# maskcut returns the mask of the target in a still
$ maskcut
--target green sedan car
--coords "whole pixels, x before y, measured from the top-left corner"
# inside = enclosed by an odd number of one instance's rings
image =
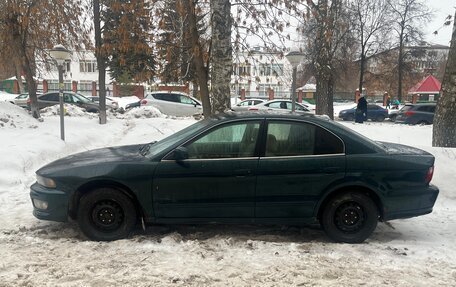
[[[412,217],[431,213],[438,194],[438,188],[430,184],[433,175],[434,157],[426,152],[412,147],[390,143],[372,141],[327,118],[310,114],[302,115],[261,113],[223,115],[198,122],[158,142],[139,145],[103,148],[69,156],[50,163],[37,171],[37,182],[30,187],[35,216],[40,219],[58,221],[76,220],[86,236],[93,240],[109,241],[127,237],[140,224],[248,223],[302,225],[319,223],[330,238],[337,242],[360,243],[370,236],[380,221]]]

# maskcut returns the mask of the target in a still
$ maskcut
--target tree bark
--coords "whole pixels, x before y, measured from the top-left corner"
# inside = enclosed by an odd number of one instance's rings
[[[99,124],[106,124],[107,120],[106,113],[106,88],[105,84],[106,70],[106,63],[104,55],[102,49],[102,42],[100,12],[100,4],[99,0],[94,0],[93,3],[94,23],[95,43],[95,53],[97,62],[98,70],[99,97]]]
[[[222,113],[230,109],[230,83],[232,71],[232,57],[231,34],[232,21],[231,14],[231,6],[229,0],[210,0],[211,16],[212,39],[211,54],[211,81],[212,103],[212,114]]]
[[[334,89],[334,80],[331,74],[320,70],[317,74],[316,97],[316,114],[321,115],[326,115],[333,119],[334,119],[333,99]]]
[[[450,49],[446,66],[445,73],[442,84],[441,94],[439,98],[433,123],[434,123],[433,130],[433,146],[442,147],[456,147],[456,22],[454,22]]]
[[[403,71],[404,61],[404,57],[403,53],[404,53],[403,33],[401,33],[400,40],[399,48],[398,63],[398,79],[397,96],[399,101],[402,102],[402,89]]]
[[[202,105],[203,105],[203,114],[205,118],[211,117],[211,106],[209,94],[208,79],[208,74],[207,69],[204,64],[204,51],[200,42],[199,38],[196,15],[196,10],[194,4],[192,0],[180,0],[180,4],[183,9],[178,9],[183,17],[188,17],[188,34],[189,40],[191,47],[194,66],[195,66],[196,76],[198,80],[198,84],[200,89]]]

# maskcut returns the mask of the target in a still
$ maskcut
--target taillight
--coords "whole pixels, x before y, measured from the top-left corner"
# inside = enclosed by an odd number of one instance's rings
[[[412,111],[407,111],[406,113],[405,111],[405,116],[409,117],[410,116],[411,116],[416,112]]]
[[[428,170],[426,175],[425,178],[425,183],[428,184],[431,182],[433,176],[434,170],[434,166],[431,166]]]
[[[142,105],[146,105],[147,104],[147,100],[146,99],[142,99],[144,100],[141,100],[140,104]]]

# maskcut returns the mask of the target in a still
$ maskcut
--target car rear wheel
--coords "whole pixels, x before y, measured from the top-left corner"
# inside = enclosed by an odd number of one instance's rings
[[[121,191],[109,188],[99,188],[83,195],[79,201],[77,220],[80,228],[87,237],[93,240],[100,241],[110,241],[124,238],[128,236],[136,225],[137,219],[137,215],[135,207],[131,199]]]
[[[385,118],[386,117],[379,115],[381,116],[377,116],[375,120],[378,122],[383,122]]]
[[[397,115],[390,115],[389,117],[390,121],[395,122],[396,120]]]
[[[354,120],[354,116],[350,114],[348,115],[343,119],[346,121],[353,121]]]
[[[333,240],[337,242],[354,243],[361,243],[369,237],[376,228],[378,220],[378,210],[376,205],[368,195],[360,192],[346,192],[335,196],[330,199],[325,206],[320,220],[323,228],[327,235]]]

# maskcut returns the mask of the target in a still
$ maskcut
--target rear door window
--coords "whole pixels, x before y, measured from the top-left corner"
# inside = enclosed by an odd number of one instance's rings
[[[51,101],[58,102],[59,100],[59,94],[57,93],[50,93],[52,94],[47,94],[40,97],[39,99],[45,101]]]
[[[268,125],[266,141],[265,154],[266,157],[281,156],[295,156],[312,155],[335,154],[339,154],[344,152],[344,146],[342,141],[332,133],[318,126],[308,123],[281,121],[271,122]]]

